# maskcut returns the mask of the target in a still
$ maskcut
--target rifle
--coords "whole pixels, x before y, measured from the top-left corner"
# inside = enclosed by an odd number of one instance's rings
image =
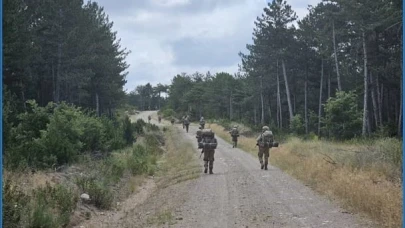
[[[201,156],[204,152],[204,149],[202,149],[202,153],[201,151],[199,158],[201,158]]]

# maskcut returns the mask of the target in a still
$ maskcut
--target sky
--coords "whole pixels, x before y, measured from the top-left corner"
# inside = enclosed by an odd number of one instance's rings
[[[267,4],[266,0],[113,0],[93,0],[104,7],[104,11],[114,23],[113,30],[117,32],[117,37],[120,41],[121,47],[126,48],[131,51],[125,61],[131,66],[127,69],[128,73],[126,78],[127,82],[123,89],[128,93],[132,91],[139,85],[144,85],[149,82],[154,86],[159,83],[164,84],[171,84],[172,77],[183,72],[189,74],[197,72],[205,74],[208,70],[212,74],[219,72],[227,72],[233,74],[237,72],[240,61],[239,52],[247,53],[246,44],[252,43],[252,34],[256,18],[261,15]],[[287,2],[297,14],[299,20],[307,14],[307,5],[316,5],[322,0],[287,0]]]

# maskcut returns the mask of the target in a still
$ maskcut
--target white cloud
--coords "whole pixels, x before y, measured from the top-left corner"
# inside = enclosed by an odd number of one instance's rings
[[[147,1],[137,0],[137,4],[133,4],[130,0],[125,4],[125,0],[116,1],[117,5],[111,5],[110,0],[99,0],[101,6],[108,2],[105,11],[114,23],[113,29],[118,32],[117,37],[121,38],[121,45],[133,51],[126,60],[130,66],[126,87],[127,91],[131,91],[138,85],[149,82],[153,85],[160,83],[169,84],[174,75],[182,72],[193,73],[197,71],[203,73],[209,71],[213,73],[224,71],[232,74],[237,72],[239,60],[237,53],[245,50],[245,45],[252,42],[251,36],[256,18],[261,15],[266,4],[266,0],[151,0]],[[184,48],[190,48],[190,45],[198,45],[204,53],[202,58],[198,59],[198,53],[180,56],[196,62],[189,66],[183,64],[179,66],[179,62],[187,62],[177,56],[182,40],[192,40],[192,44],[184,45]],[[315,5],[321,0],[307,0],[306,2],[295,0],[287,2],[301,19],[307,14],[307,4]],[[223,59],[223,65],[219,61],[214,67],[203,60],[211,55],[216,55],[215,61]],[[119,10],[118,4],[122,4],[123,9]],[[132,4],[131,8],[125,7]],[[176,49],[173,48],[176,42]]]

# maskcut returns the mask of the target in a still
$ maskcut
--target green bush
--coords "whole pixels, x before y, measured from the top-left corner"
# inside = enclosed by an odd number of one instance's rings
[[[146,126],[146,122],[142,119],[138,119],[135,123],[132,123],[132,127],[134,132],[138,135],[140,135],[144,134],[143,126],[144,127]]]
[[[111,191],[108,186],[104,183],[100,181],[95,177],[79,177],[76,179],[76,183],[80,190],[85,193],[89,194],[90,198],[90,203],[94,204],[97,208],[102,209],[110,209],[113,202],[113,195]]]
[[[88,116],[84,116],[77,121],[79,121],[81,126],[83,126],[83,133],[80,138],[80,140],[83,144],[82,149],[83,152],[88,151],[92,151],[105,149],[106,145],[106,129],[104,125],[103,127],[103,123],[100,118]]]
[[[166,118],[172,117],[176,115],[175,111],[172,109],[169,108],[162,111],[162,113],[163,117]]]
[[[48,158],[55,156],[57,166],[75,161],[79,152],[82,148],[83,143],[80,140],[84,132],[84,127],[81,123],[80,119],[84,117],[82,112],[78,109],[62,103],[55,111],[51,117],[46,130],[41,132],[41,138],[37,141],[42,147],[43,161],[47,163]],[[48,163],[49,166],[54,165]]]
[[[123,136],[125,141],[127,145],[131,145],[134,141],[135,137],[134,139],[133,128],[131,122],[128,116],[125,116],[124,120],[123,121]]]
[[[297,135],[300,135],[305,133],[305,127],[302,116],[300,114],[296,114],[293,118],[290,123],[290,129],[292,132],[293,133]]]
[[[12,185],[10,179],[6,179],[3,183],[3,199],[2,197],[3,203],[3,223],[4,227],[8,227],[12,228],[23,227],[24,215],[27,211],[27,205],[29,201],[28,196],[23,193],[19,187]]]
[[[336,97],[330,97],[325,105],[325,116],[324,120],[325,126],[325,130],[329,132],[333,138],[340,139],[349,139],[361,134],[362,119],[362,115],[361,111],[358,107],[357,102],[357,96],[353,91],[347,92],[342,91],[336,93]]]
[[[135,145],[132,151],[132,156],[127,161],[127,165],[132,174],[137,175],[135,174],[139,174],[146,173],[148,170],[148,165],[149,167],[148,160],[148,154],[146,150],[143,146],[139,145]]]

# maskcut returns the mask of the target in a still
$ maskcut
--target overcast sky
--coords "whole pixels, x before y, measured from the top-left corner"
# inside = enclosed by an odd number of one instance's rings
[[[190,73],[198,72],[203,73],[209,71],[213,73],[224,71],[232,74],[237,72],[240,61],[239,51],[246,53],[246,44],[251,42],[255,19],[261,15],[266,4],[266,0],[113,0],[94,0],[104,7],[104,11],[109,15],[109,19],[114,22],[113,30],[117,32],[117,37],[121,39],[121,46],[131,50],[131,54],[126,59],[130,66],[128,70],[127,83],[124,88],[128,92],[132,91],[137,85],[142,85],[150,82],[153,86],[158,83],[169,84],[174,76],[183,72]],[[307,15],[307,5],[316,5],[321,0],[287,0],[300,19]]]

